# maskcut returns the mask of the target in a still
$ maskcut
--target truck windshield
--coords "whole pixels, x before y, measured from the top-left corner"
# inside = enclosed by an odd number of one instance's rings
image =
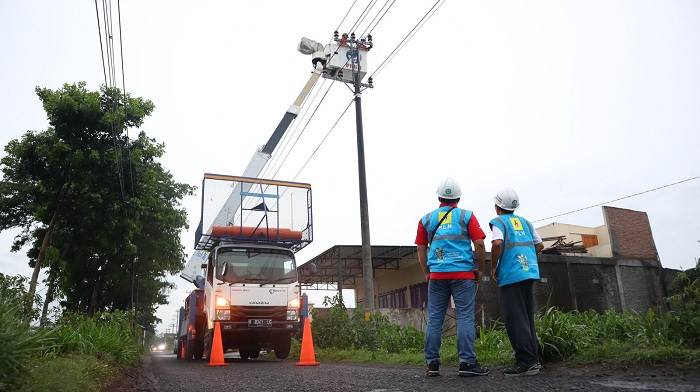
[[[275,283],[291,283],[296,282],[297,278],[296,266],[293,256],[289,253],[272,249],[244,249],[236,248],[228,249],[224,248],[218,250],[216,254],[216,278],[227,283],[256,283],[260,284]]]

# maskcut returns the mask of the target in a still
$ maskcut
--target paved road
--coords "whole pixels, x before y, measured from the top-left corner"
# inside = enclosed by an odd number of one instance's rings
[[[319,366],[297,366],[294,360],[279,360],[263,356],[256,360],[242,360],[234,354],[226,354],[225,361],[229,366],[207,367],[207,360],[189,362],[176,359],[174,355],[157,353],[147,358],[142,369],[138,390],[145,391],[257,391],[392,392],[429,391],[451,392],[456,391],[508,391],[531,390],[539,392],[550,391],[630,391],[635,390],[658,391],[700,391],[700,370],[686,371],[670,368],[620,368],[610,369],[598,366],[573,368],[562,365],[546,365],[540,375],[531,377],[505,378],[501,373],[501,369],[491,369],[491,374],[485,377],[466,378],[457,376],[457,367],[442,366],[442,377],[426,378],[422,366],[394,366],[371,364],[357,364],[323,363]]]

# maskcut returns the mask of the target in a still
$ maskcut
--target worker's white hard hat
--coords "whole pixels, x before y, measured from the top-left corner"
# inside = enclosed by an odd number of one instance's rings
[[[456,180],[451,177],[448,177],[442,180],[438,186],[436,193],[438,197],[446,199],[457,199],[461,197],[461,188],[459,184]]]
[[[520,206],[519,198],[516,192],[512,188],[506,187],[498,192],[494,197],[494,201],[496,205],[505,210],[512,211],[516,210]]]

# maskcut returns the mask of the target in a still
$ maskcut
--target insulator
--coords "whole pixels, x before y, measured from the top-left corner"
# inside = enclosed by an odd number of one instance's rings
[[[367,39],[371,44],[372,40],[372,36],[370,33],[367,37]]]
[[[336,30],[334,33],[334,38],[335,38],[337,39],[339,35],[339,32]]]
[[[338,72],[338,77],[341,78],[343,77],[343,72],[344,71],[340,70]]]
[[[353,33],[355,32],[351,33],[350,37],[353,41],[355,38],[355,33]]]
[[[368,84],[371,85],[373,84],[373,79],[374,78],[370,77],[368,79]]]

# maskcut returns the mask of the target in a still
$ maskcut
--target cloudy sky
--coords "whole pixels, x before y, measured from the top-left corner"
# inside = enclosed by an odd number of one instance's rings
[[[295,49],[302,36],[328,44],[334,30],[372,34],[375,45],[367,57],[375,88],[362,93],[362,103],[371,239],[373,245],[412,245],[419,217],[436,206],[435,188],[441,179],[450,175],[462,182],[462,207],[473,210],[485,229],[494,214],[492,197],[499,188],[509,185],[519,193],[522,206],[519,212],[539,226],[555,222],[595,227],[604,224],[600,204],[647,212],[663,266],[671,268],[691,269],[700,253],[700,223],[695,202],[700,196],[700,71],[700,1],[505,1],[365,0],[330,2],[307,1],[124,1],[112,1],[112,28],[118,86],[134,96],[152,100],[157,108],[141,129],[167,147],[162,163],[178,181],[200,187],[203,173],[241,175],[256,149],[265,143],[306,82],[312,69],[310,59]],[[21,137],[27,130],[44,131],[48,124],[34,87],[59,88],[65,83],[84,81],[92,91],[105,83],[98,25],[104,30],[103,5],[84,1],[0,1],[0,145]],[[264,172],[262,177],[310,183],[313,189],[314,242],[297,254],[302,263],[336,244],[361,244],[355,115],[352,91],[344,84],[323,79],[319,81]],[[31,275],[24,252],[9,252],[14,231],[0,233],[0,273]],[[200,212],[200,193],[183,201],[191,227],[181,235],[189,257]],[[171,278],[179,287],[158,314],[167,327],[191,285],[177,276]]]

